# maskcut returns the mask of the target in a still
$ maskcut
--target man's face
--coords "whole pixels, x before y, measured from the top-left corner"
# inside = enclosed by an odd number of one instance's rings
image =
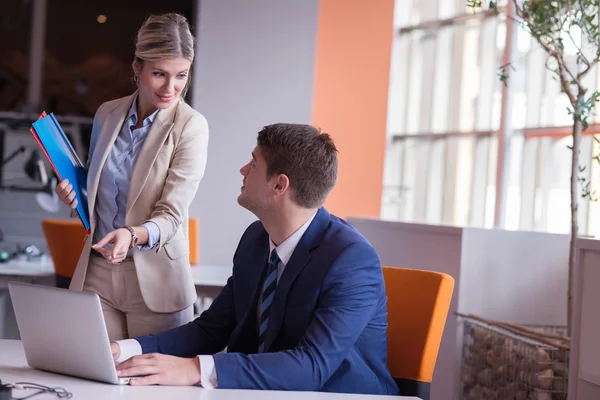
[[[270,189],[269,180],[267,180],[267,166],[261,150],[257,145],[252,152],[252,159],[239,170],[243,177],[243,184],[240,195],[238,197],[238,203],[242,206],[258,216],[264,211],[268,210],[270,206]]]

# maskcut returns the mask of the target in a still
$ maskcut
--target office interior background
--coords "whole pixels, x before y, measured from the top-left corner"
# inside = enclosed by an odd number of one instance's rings
[[[546,66],[547,56],[526,31],[514,23],[509,34],[505,14],[471,10],[464,0],[190,0],[137,2],[53,0],[18,0],[4,4],[0,24],[0,145],[3,162],[0,171],[0,229],[3,234],[0,250],[11,252],[30,244],[47,251],[40,223],[45,218],[69,218],[66,206],[53,209],[47,185],[30,171],[36,144],[28,130],[39,111],[54,112],[64,124],[82,159],[86,157],[92,116],[101,103],[133,92],[131,65],[135,32],[149,13],[180,12],[188,17],[197,42],[189,104],[206,116],[211,130],[207,169],[189,214],[199,220],[199,264],[228,266],[242,232],[255,218],[235,202],[242,182],[239,170],[247,161],[261,127],[276,122],[312,123],[333,136],[340,153],[339,180],[325,206],[340,217],[352,219],[380,253],[382,261],[408,259],[414,267],[431,267],[441,260],[463,271],[483,264],[505,275],[484,273],[458,285],[451,310],[457,311],[460,297],[479,305],[483,299],[495,305],[469,309],[517,322],[566,326],[566,308],[562,299],[543,302],[518,293],[532,290],[532,286],[520,286],[515,281],[539,282],[550,295],[563,296],[570,224],[570,154],[572,116],[567,112],[568,100]],[[600,147],[593,137],[600,132],[600,117],[595,112],[582,140],[580,164],[592,191],[600,189]],[[593,237],[600,234],[600,202],[579,198],[579,235]],[[430,235],[402,236],[406,241],[379,240],[400,225],[401,232],[431,226],[448,236],[459,235],[451,254]],[[456,321],[447,325],[438,364],[456,374],[452,340],[457,341]],[[504,243],[499,238],[504,231],[537,232],[529,247],[524,245],[523,236],[513,236]],[[586,78],[591,91],[599,87],[599,71],[596,64]],[[371,238],[370,219],[393,223]],[[511,63],[508,86],[499,79],[499,66]],[[425,249],[436,249],[438,258],[417,261]],[[519,308],[516,298],[530,306],[517,317],[510,313]],[[567,44],[568,63],[576,63],[576,50]],[[462,293],[471,283],[479,289],[476,296]],[[521,252],[512,258],[505,255],[516,249]],[[46,174],[53,175],[42,157]],[[443,394],[447,386],[433,390]],[[595,349],[589,357],[600,356]]]
[[[32,17],[34,1],[16,1],[6,5],[0,22],[4,39],[0,45],[0,110],[6,112],[53,112],[57,115],[82,117],[77,149],[84,160],[87,155],[89,120],[102,102],[129,94],[134,88],[131,76],[134,32],[148,14],[175,11],[186,14],[199,40],[192,88],[188,101],[210,117],[211,107],[221,118],[211,118],[212,144],[227,152],[230,164],[210,159],[204,189],[225,197],[213,203],[203,189],[194,210],[229,202],[235,189],[222,189],[236,184],[235,162],[242,164],[244,149],[225,149],[230,141],[219,142],[226,134],[250,139],[261,125],[289,117],[298,122],[318,122],[329,101],[354,107],[342,116],[339,108],[340,130],[322,127],[335,136],[343,150],[340,185],[329,205],[343,217],[353,215],[436,224],[566,233],[570,228],[569,193],[571,116],[567,112],[568,100],[546,66],[546,55],[525,30],[517,27],[508,53],[505,15],[472,12],[463,1],[395,1],[392,38],[366,28],[368,13],[357,27],[340,28],[333,47],[317,49],[317,17],[317,2],[257,2],[246,6],[232,1],[217,5],[207,1],[202,12],[196,1],[148,2],[142,7],[111,1],[86,4],[63,0],[45,3],[44,26],[36,31]],[[4,159],[23,145],[28,149],[2,166],[2,218],[11,218],[4,236],[27,239],[33,231],[26,228],[28,218],[41,211],[27,201],[34,197],[5,187],[34,186],[21,169],[35,147],[27,131],[3,129],[2,146]],[[587,168],[582,174],[596,191],[598,184],[598,163],[592,160],[600,151],[591,134],[598,133],[597,112],[582,142],[581,163]],[[580,198],[579,232],[594,237],[599,231],[599,202]],[[338,77],[341,89],[328,82],[327,58],[332,58],[352,74],[372,74],[366,83]],[[38,94],[29,86],[34,49],[44,56],[38,62]],[[209,262],[223,261],[230,251],[208,246],[202,249]],[[499,79],[499,66],[511,61],[510,84],[505,87]],[[215,226],[219,238],[229,242],[239,234],[242,224],[227,232]],[[351,124],[353,110],[364,112],[363,125]],[[597,87],[597,66],[586,78],[590,88]],[[368,52],[381,52],[380,59],[370,58],[372,65],[362,65]],[[333,91],[346,90],[352,99],[335,98]],[[223,215],[242,216],[231,203]],[[212,181],[220,168],[227,180]],[[282,26],[277,39],[269,34]],[[39,43],[32,41],[34,33],[44,40]],[[28,204],[23,209],[13,210],[10,206]],[[352,42],[355,49],[340,48]],[[506,116],[507,123],[501,129],[500,122]],[[251,104],[240,104],[248,96]]]

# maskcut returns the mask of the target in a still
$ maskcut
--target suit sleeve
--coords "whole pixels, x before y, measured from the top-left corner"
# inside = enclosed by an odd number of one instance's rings
[[[135,338],[141,345],[143,353],[159,353],[183,357],[192,357],[204,354],[214,354],[224,349],[235,326],[235,320],[233,277],[230,277],[226,285],[207,310],[199,317],[185,325],[171,329],[160,334],[144,336]]]
[[[164,185],[161,198],[157,202],[149,220],[147,221],[154,222],[159,228],[160,234],[159,245],[155,247],[157,252],[174,236],[182,222],[184,211],[188,209],[197,191],[200,182],[203,176],[207,159],[208,135],[208,125],[205,118],[200,114],[195,114],[185,125],[175,151]]]
[[[154,335],[141,336],[135,338],[140,344],[144,354],[156,352],[181,357],[193,357],[199,355],[210,355],[222,351],[227,345],[230,337],[236,325],[235,298],[235,287],[236,265],[239,265],[238,255],[245,253],[240,249],[253,226],[252,224],[243,234],[233,257],[233,272],[223,289],[214,300],[208,310],[204,311],[200,317],[185,325]]]
[[[248,355],[227,353],[214,355],[219,388],[241,389],[294,390],[316,391],[322,387],[339,367],[376,311],[377,304],[385,288],[380,263],[375,251],[367,243],[354,243],[341,252],[328,272],[313,318],[304,336],[295,348],[280,352]]]

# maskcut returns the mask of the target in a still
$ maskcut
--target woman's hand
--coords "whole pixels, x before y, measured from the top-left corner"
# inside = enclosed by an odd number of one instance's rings
[[[120,228],[109,233],[98,242],[91,247],[99,252],[112,264],[119,264],[126,258],[132,239],[131,233],[126,228]],[[113,248],[104,248],[108,244],[112,244]]]
[[[72,209],[75,209],[78,203],[79,202],[75,199],[76,193],[72,188],[72,184],[69,183],[68,179],[64,179],[56,186],[55,191],[61,201]]]

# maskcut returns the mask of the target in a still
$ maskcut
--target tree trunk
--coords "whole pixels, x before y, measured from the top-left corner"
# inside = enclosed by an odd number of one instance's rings
[[[582,123],[578,116],[574,115],[574,121],[572,135],[573,139],[572,152],[571,179],[570,185],[571,203],[571,234],[569,254],[568,277],[567,328],[567,335],[571,337],[572,314],[573,272],[575,264],[577,239],[578,235],[578,183],[579,161],[579,152],[582,128]]]

